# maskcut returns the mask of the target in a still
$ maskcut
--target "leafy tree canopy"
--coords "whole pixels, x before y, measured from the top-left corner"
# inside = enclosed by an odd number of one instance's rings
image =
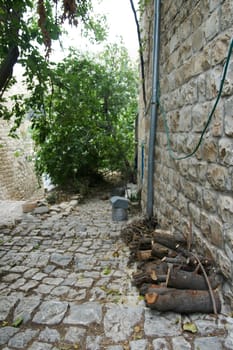
[[[4,93],[14,82],[12,78],[13,68],[17,61],[25,68],[25,81],[28,91],[37,95],[38,103],[42,103],[43,97],[43,89],[39,89],[39,85],[43,85],[43,78],[51,74],[48,59],[50,53],[53,40],[58,40],[62,32],[63,25],[66,20],[72,25],[75,26],[82,24],[87,32],[94,32],[96,40],[103,40],[105,33],[101,21],[92,17],[92,0],[0,0],[0,116],[8,119],[13,115],[17,116],[18,125],[22,117],[21,112],[19,107],[21,103],[18,103],[16,97],[14,103],[14,107],[11,113],[5,106],[3,97]],[[45,54],[42,53],[42,44],[45,48]]]
[[[102,169],[119,170],[128,175],[133,162],[134,152],[134,126],[137,110],[137,76],[135,67],[133,67],[126,50],[123,46],[109,45],[103,53],[96,57],[71,51],[68,57],[54,68],[54,77],[51,88],[47,90],[43,109],[38,108],[32,115],[33,133],[37,148],[37,168],[40,173],[49,173],[54,183],[63,186],[70,184],[73,188],[82,176],[90,176]]]

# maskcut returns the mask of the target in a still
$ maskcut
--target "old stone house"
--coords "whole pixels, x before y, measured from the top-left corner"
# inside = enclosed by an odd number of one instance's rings
[[[174,230],[175,234],[188,236],[192,224],[193,244],[197,250],[214,259],[225,277],[224,295],[230,299],[233,306],[233,51],[231,54],[226,77],[217,107],[201,139],[201,137],[219,92],[221,79],[233,33],[233,0],[155,0],[145,1],[142,17],[145,74],[146,106],[141,95],[138,131],[138,179],[142,192],[142,205],[144,213],[148,216],[156,216],[161,227]],[[200,146],[192,156],[184,157],[192,152],[200,140]],[[169,144],[171,149],[169,154],[168,148]]]

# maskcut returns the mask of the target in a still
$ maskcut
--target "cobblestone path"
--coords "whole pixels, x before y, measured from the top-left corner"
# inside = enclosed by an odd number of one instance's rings
[[[222,314],[217,317],[197,314],[186,316],[182,316],[178,314],[153,312],[147,309],[130,281],[135,268],[127,266],[129,250],[120,239],[121,223],[113,223],[111,219],[111,208],[109,202],[97,198],[83,204],[77,204],[76,200],[51,207],[49,214],[39,215],[24,214],[21,222],[14,229],[1,227],[0,232],[0,348],[6,350],[20,349],[37,350],[96,350],[100,349],[115,350],[131,349],[136,350],[159,349],[170,350],[208,350],[233,349],[233,318]],[[194,322],[198,332],[194,334],[183,330],[183,325],[188,322]]]

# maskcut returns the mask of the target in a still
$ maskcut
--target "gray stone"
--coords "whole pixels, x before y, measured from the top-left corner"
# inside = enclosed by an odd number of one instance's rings
[[[229,333],[225,340],[224,345],[227,349],[233,349],[233,332],[229,332]]]
[[[15,305],[18,301],[19,299],[17,297],[9,296],[4,296],[0,297],[0,321],[4,321],[6,319],[9,314],[11,310]]]
[[[0,328],[0,345],[2,345],[6,344],[11,337],[20,330],[16,329],[18,328],[10,327],[4,327]]]
[[[24,273],[24,277],[27,278],[33,278],[33,276],[37,274],[38,272],[39,274],[39,269],[37,268],[32,268],[28,270]]]
[[[30,281],[26,283],[22,286],[19,288],[21,290],[25,292],[27,292],[31,289],[35,288],[38,284],[40,282],[33,280]]]
[[[38,297],[28,297],[22,299],[16,308],[14,312],[14,321],[19,318],[21,318],[23,319],[23,323],[25,323],[31,319],[31,315],[32,313],[40,303],[40,298]]]
[[[9,274],[8,274],[2,277],[2,281],[5,282],[12,282],[16,280],[16,279],[20,277],[21,276],[17,273],[11,273]]]
[[[35,274],[32,278],[33,279],[40,281],[41,280],[47,276],[45,273],[39,272]]]
[[[68,343],[77,344],[77,345],[83,342],[84,338],[85,338],[86,330],[81,328],[75,327],[69,327],[68,331],[66,332],[64,340]]]
[[[70,307],[70,314],[65,318],[64,323],[67,324],[71,324],[88,325],[95,322],[96,323],[100,324],[100,323],[102,319],[102,308],[100,304],[95,302],[88,302],[80,305],[71,304]]]
[[[68,293],[70,289],[68,286],[60,286],[56,287],[52,290],[51,295],[56,296],[60,296],[64,295]]]
[[[148,341],[144,339],[140,339],[140,340],[131,341],[130,344],[130,350],[147,350],[148,342]]]
[[[62,278],[48,277],[43,279],[43,283],[50,285],[55,285],[57,286],[62,283],[64,279]]]
[[[205,334],[206,336],[213,333],[217,330],[224,329],[224,325],[219,322],[214,318],[210,319],[201,319],[195,320],[195,324],[197,327],[199,334],[204,336]]]
[[[10,286],[12,290],[15,290],[23,286],[26,282],[27,281],[23,278],[21,278],[19,279],[10,285]]]
[[[172,340],[173,350],[181,350],[179,349],[186,350],[191,350],[191,345],[187,342],[183,336],[178,336],[180,337],[173,337]]]
[[[49,213],[50,209],[46,206],[42,206],[35,208],[33,212],[35,214],[40,214],[40,215],[44,214]]]
[[[65,269],[56,269],[51,273],[51,277],[52,276],[60,278],[66,278],[69,274],[69,272],[64,270]]]
[[[165,313],[161,314],[158,312],[149,310],[145,310],[145,322],[144,326],[146,336],[157,336],[161,337],[170,336],[177,336],[181,334],[181,318],[179,314],[171,313]]]
[[[48,264],[49,258],[49,254],[47,253],[32,252],[32,254],[31,252],[26,260],[25,258],[24,264],[29,266],[30,267],[36,267],[36,268],[40,267],[44,267]]]
[[[36,342],[38,341],[34,342],[33,343],[28,349],[29,350],[51,350],[53,346],[52,344],[48,344],[40,342]]]
[[[164,350],[171,350],[170,346],[167,340],[162,338],[158,338],[154,340],[153,341],[153,350],[163,349]],[[181,350],[180,348],[179,350]]]
[[[76,283],[75,286],[81,288],[89,288],[91,287],[93,283],[93,279],[91,278],[81,278],[83,279],[79,279]]]
[[[86,340],[86,350],[101,350],[100,341],[101,343],[102,337],[100,336],[96,336],[98,337],[92,336],[88,336]]]
[[[68,307],[68,303],[67,302],[53,301],[45,301],[40,305],[40,309],[39,310],[35,315],[33,319],[33,322],[40,324],[44,324],[53,325],[57,324],[61,322],[66,312]]]
[[[72,260],[72,255],[69,255],[65,254],[67,255],[57,253],[53,253],[51,257],[50,262],[60,266],[65,267],[69,265]]]
[[[54,287],[54,285],[52,285],[40,284],[37,289],[37,291],[36,289],[37,293],[46,294],[50,293],[51,291]]]
[[[142,319],[143,309],[140,307],[134,307],[119,305],[109,304],[111,305],[107,305],[108,309],[104,318],[104,325],[105,335],[110,338],[115,342],[126,340],[130,337],[133,332],[133,327]]]
[[[26,330],[18,333],[12,337],[9,341],[8,345],[13,347],[22,349],[26,349],[27,344],[32,341],[32,339],[40,332],[37,330],[28,329]]]
[[[219,337],[215,336],[217,337],[208,337],[196,338],[194,341],[194,350],[208,350],[212,349],[217,350],[222,350],[223,348],[222,342]]]
[[[54,329],[51,329],[47,327],[42,331],[41,332],[39,336],[39,340],[46,342],[53,343],[60,341],[60,335],[58,331]]]
[[[112,345],[114,346],[110,346],[105,349],[107,350],[124,350],[122,346],[120,345]]]

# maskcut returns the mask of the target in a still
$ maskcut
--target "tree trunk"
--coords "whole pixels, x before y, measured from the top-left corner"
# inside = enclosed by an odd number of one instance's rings
[[[0,67],[0,88],[1,96],[4,91],[9,81],[12,76],[13,72],[13,68],[15,64],[17,61],[19,55],[19,51],[17,46],[12,46],[14,47],[10,48],[8,53],[6,57],[2,63]]]

